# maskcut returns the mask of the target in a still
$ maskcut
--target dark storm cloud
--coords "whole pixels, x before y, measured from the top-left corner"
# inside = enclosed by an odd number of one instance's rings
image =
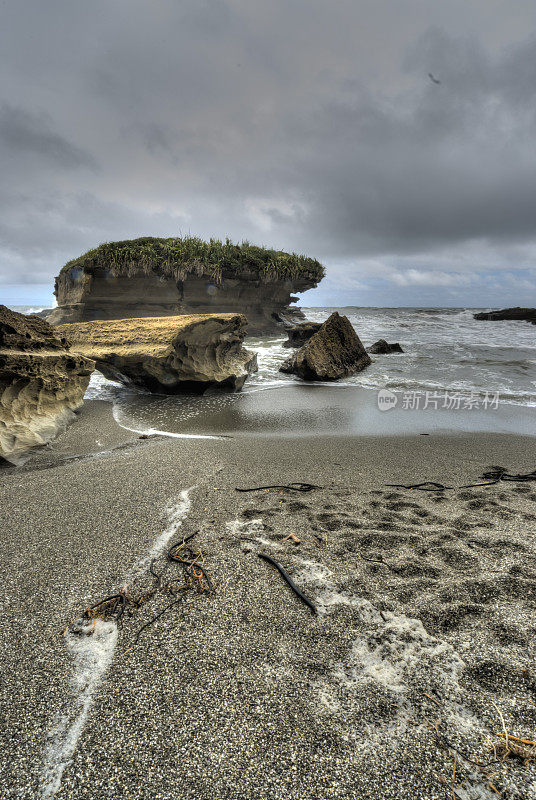
[[[530,268],[535,256],[536,161],[533,154],[536,131],[536,47],[532,0],[518,0],[514,7],[503,0],[452,0],[430,4],[429,0],[275,0],[269,3],[252,0],[157,0],[150,4],[137,0],[82,4],[54,0],[4,6],[0,37],[0,153],[5,170],[0,197],[0,282],[49,281],[64,261],[103,240],[144,234],[169,235],[188,232],[257,241],[320,256],[331,266],[332,281],[347,282],[359,296],[380,275],[386,286],[463,286],[483,269]]]
[[[425,76],[430,63],[441,76],[441,86],[425,80],[415,90],[384,98],[361,87],[328,101],[301,130],[302,152],[297,155],[304,188],[314,192],[310,220],[339,237],[339,255],[352,253],[412,252],[482,238],[495,241],[534,240],[534,211],[536,200],[536,160],[532,157],[535,137],[536,40],[532,39],[495,60],[486,57],[472,40],[458,42],[432,30],[415,47],[405,65],[413,77]]]

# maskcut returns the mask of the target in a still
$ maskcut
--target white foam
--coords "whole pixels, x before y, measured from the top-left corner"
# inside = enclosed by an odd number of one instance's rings
[[[277,543],[262,536],[257,536],[254,540],[263,546],[277,549],[281,549],[281,545]]]
[[[118,405],[114,402],[112,413],[114,419],[119,426],[128,431],[141,435],[161,435],[169,438],[186,439],[220,439],[224,437],[218,435],[177,433],[151,428],[135,428],[128,425],[121,418],[121,414]]]
[[[355,640],[347,660],[348,667],[343,670],[340,666],[335,672],[337,679],[343,684],[350,686],[366,683],[370,679],[389,691],[397,693],[405,693],[419,671],[426,671],[444,687],[455,693],[459,691],[458,681],[465,664],[451,645],[427,633],[420,620],[401,615],[396,615],[384,612],[380,629]]]
[[[261,518],[256,518],[251,520],[245,520],[236,519],[230,522],[226,523],[226,526],[231,533],[242,541],[242,547],[247,551],[252,549],[246,542],[255,542],[266,548],[276,549],[281,549],[281,545],[277,542],[269,539],[263,535],[265,530],[265,526]]]
[[[319,563],[314,561],[304,559],[300,559],[300,563],[302,564],[302,568],[296,573],[295,577],[297,581],[303,581],[318,587],[334,589],[331,579],[332,573],[330,569]]]
[[[333,580],[333,573],[329,568],[317,562],[303,559],[301,568],[295,577],[296,581],[315,588],[317,593],[314,599],[319,615],[329,615],[339,606],[346,606],[353,609],[362,624],[360,633],[355,638],[343,662],[335,663],[325,679],[316,683],[315,702],[322,711],[340,718],[340,689],[347,698],[374,683],[396,698],[397,710],[394,719],[371,726],[364,723],[364,729],[358,733],[342,724],[340,734],[351,739],[359,735],[361,748],[366,740],[372,748],[378,740],[384,745],[389,739],[384,733],[392,734],[393,747],[397,747],[415,714],[411,698],[415,692],[422,694],[425,690],[437,691],[446,696],[442,704],[444,713],[453,729],[463,735],[481,733],[484,726],[469,709],[463,705],[463,691],[459,682],[465,667],[464,661],[452,645],[428,633],[421,620],[379,609],[367,599],[341,591]]]
[[[115,401],[117,395],[124,387],[121,383],[107,379],[97,369],[92,374],[84,396],[84,400],[103,400],[111,402]]]
[[[226,526],[232,534],[239,536],[251,537],[262,534],[264,531],[264,524],[261,518],[256,518],[251,520],[245,520],[236,519],[230,522],[226,523]]]
[[[59,789],[64,769],[70,762],[87,719],[95,690],[111,663],[118,637],[117,625],[113,622],[98,620],[78,627],[78,634],[69,629],[65,634],[66,646],[73,660],[71,684],[75,698],[72,708],[58,722],[45,753],[45,764],[41,794],[42,799],[52,798]]]
[[[162,554],[170,540],[181,526],[184,519],[190,510],[191,504],[190,494],[195,487],[191,487],[181,491],[178,500],[168,505],[166,510],[168,519],[168,524],[156,540],[152,547],[146,555],[144,555],[134,567],[131,574],[131,579],[142,573],[150,564],[157,557]]]
[[[42,784],[40,794],[41,800],[49,800],[58,792],[64,770],[71,760],[88,717],[94,694],[112,661],[118,638],[118,630],[115,622],[98,620],[91,621],[82,620],[68,628],[64,636],[67,649],[73,661],[70,681],[73,697],[71,707],[56,723],[45,751]],[[130,574],[130,580],[140,574],[151,562],[163,552],[171,538],[181,526],[191,507],[190,494],[195,486],[181,491],[178,499],[167,507],[167,525],[148,552],[136,564]]]
[[[334,677],[339,684],[354,687],[371,679],[383,687],[398,694],[406,692],[423,665],[454,693],[459,690],[458,679],[465,664],[451,645],[427,633],[420,620],[378,609],[367,599],[341,592],[332,580],[332,571],[318,562],[302,559],[302,567],[296,575],[296,580],[316,587],[320,592],[315,599],[319,613],[327,614],[338,605],[350,606],[356,611],[364,624],[371,632],[356,639],[343,667],[339,665],[335,670]]]

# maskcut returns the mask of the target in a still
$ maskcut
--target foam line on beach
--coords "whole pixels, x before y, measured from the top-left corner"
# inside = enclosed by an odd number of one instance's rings
[[[118,638],[118,628],[115,621],[95,620],[81,620],[66,630],[64,636],[65,644],[72,663],[70,682],[72,697],[71,705],[62,717],[57,721],[45,750],[40,793],[41,800],[50,800],[59,791],[64,770],[70,763],[87,720],[95,693],[112,661]],[[130,582],[148,567],[152,560],[163,553],[169,541],[181,526],[191,507],[190,495],[195,486],[181,491],[177,500],[167,506],[167,524],[150,549],[135,565],[129,576]]]
[[[46,749],[41,796],[44,800],[53,797],[60,788],[61,780],[65,767],[69,764],[87,720],[94,693],[111,663],[118,637],[117,624],[96,619],[93,624],[89,622],[76,633],[68,629],[65,633],[65,644],[73,662],[71,680],[71,685],[74,697],[72,708],[58,721],[50,742]]]
[[[147,554],[140,559],[132,570],[131,579],[137,576],[147,568],[153,560],[162,554],[170,540],[182,525],[183,521],[186,517],[191,507],[190,493],[197,487],[191,487],[180,492],[179,499],[175,502],[169,504],[166,510],[168,517],[168,524],[158,537]]]
[[[154,435],[158,435],[171,438],[184,439],[220,439],[225,437],[216,435],[202,434],[190,434],[169,432],[153,428],[138,429],[131,427],[123,422],[119,419],[120,413],[117,405],[114,402],[112,412],[114,420],[119,426],[128,431],[140,435],[145,435],[149,436]]]

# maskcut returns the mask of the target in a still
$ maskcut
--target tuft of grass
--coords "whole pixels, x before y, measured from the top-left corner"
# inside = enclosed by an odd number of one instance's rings
[[[180,238],[163,238],[147,237],[103,244],[68,262],[62,269],[59,278],[61,282],[82,274],[89,275],[98,270],[108,270],[116,276],[130,276],[142,273],[183,280],[189,275],[206,276],[216,283],[221,283],[224,277],[239,277],[245,272],[268,281],[303,279],[317,284],[324,276],[324,267],[317,260],[301,255],[256,246],[244,241],[239,244],[227,239],[224,243],[213,238],[207,242],[197,237],[188,236]]]

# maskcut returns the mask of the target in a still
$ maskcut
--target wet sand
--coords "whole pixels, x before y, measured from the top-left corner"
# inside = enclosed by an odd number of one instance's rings
[[[24,467],[0,469],[3,543],[0,603],[2,733],[0,778],[6,798],[42,797],[66,724],[87,711],[67,750],[58,798],[293,798],[398,798],[497,797],[489,782],[509,798],[536,798],[536,768],[515,759],[481,768],[473,762],[490,762],[488,738],[501,731],[499,709],[511,734],[532,740],[536,734],[535,610],[536,598],[536,485],[515,483],[436,494],[389,488],[385,484],[435,480],[455,487],[471,481],[492,464],[525,473],[534,469],[534,437],[494,433],[369,436],[236,437],[217,439],[142,439],[114,424],[109,403],[86,403],[77,424]],[[72,649],[62,632],[88,606],[130,582],[132,591],[147,593],[155,583],[147,568],[132,579],[161,535],[180,522],[177,539],[199,530],[194,542],[217,589],[213,596],[192,590],[135,642],[137,631],[173,599],[162,591],[127,617],[116,638],[105,639],[98,660]],[[313,616],[269,565],[256,556],[261,550],[280,562],[319,610]],[[238,494],[233,487],[307,481],[323,487],[306,494],[274,491]],[[189,489],[189,508],[180,510],[181,493]],[[166,582],[178,574],[179,567],[168,567]],[[162,554],[153,565],[158,572],[166,563]]]
[[[441,395],[427,397],[424,392],[411,393],[387,393],[396,399],[396,406],[386,411],[378,409],[378,391],[354,386],[296,383],[286,386],[250,387],[238,394],[217,394],[203,397],[181,398],[123,392],[115,410],[116,418],[122,425],[137,430],[146,429],[182,433],[234,436],[291,437],[309,436],[313,433],[326,436],[387,436],[425,432],[448,433],[453,431],[469,433],[479,432],[508,433],[536,436],[536,407],[511,404],[493,404],[491,395],[486,409],[481,398],[472,407],[470,399],[456,401],[453,395],[447,395],[447,403],[452,402],[452,408],[444,407],[445,401]]]

